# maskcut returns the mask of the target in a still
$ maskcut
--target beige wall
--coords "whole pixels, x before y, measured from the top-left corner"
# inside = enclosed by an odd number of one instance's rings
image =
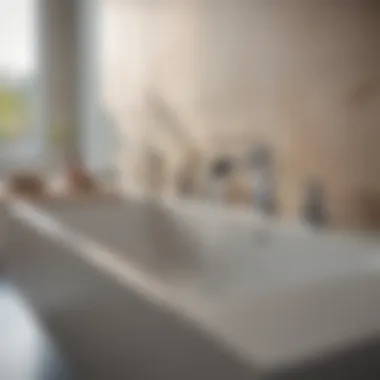
[[[175,1],[147,7],[124,1],[124,29],[119,35],[120,56],[112,72],[118,83],[104,80],[114,97],[110,104],[119,103],[118,114],[119,122],[132,136],[152,135],[149,131],[157,127],[154,117],[144,122],[131,122],[131,115],[149,114],[144,94],[154,87],[175,110],[182,124],[189,132],[189,142],[194,141],[205,156],[211,156],[213,152],[229,150],[242,155],[257,138],[266,140],[274,147],[277,155],[280,196],[284,215],[295,216],[299,207],[300,197],[305,179],[312,177],[320,178],[326,184],[335,221],[342,225],[349,222],[365,223],[362,203],[373,203],[375,195],[365,195],[379,185],[380,155],[378,144],[380,133],[379,69],[380,65],[380,7],[369,1],[269,1],[236,1],[214,2],[205,0],[196,2]],[[166,152],[177,151],[174,160],[178,160],[178,143],[170,134],[166,139]]]

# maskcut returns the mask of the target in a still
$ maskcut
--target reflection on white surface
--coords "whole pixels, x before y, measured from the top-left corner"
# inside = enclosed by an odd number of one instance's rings
[[[53,346],[39,325],[36,318],[23,301],[21,297],[8,285],[0,282],[0,327],[1,331],[0,348],[0,379],[9,380],[52,380],[60,378],[65,379],[67,377],[60,377],[63,373],[63,366]]]
[[[41,347],[41,335],[36,329],[35,323],[30,315],[25,312],[25,307],[17,296],[6,286],[0,292],[0,324],[2,327],[2,339],[0,339],[0,352],[1,356],[0,379],[38,379],[39,359]]]

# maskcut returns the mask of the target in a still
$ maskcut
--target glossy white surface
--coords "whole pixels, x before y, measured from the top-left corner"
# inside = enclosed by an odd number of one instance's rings
[[[373,237],[320,234],[293,226],[286,227],[269,221],[265,223],[244,212],[225,210],[194,203],[168,202],[126,202],[120,203],[80,203],[53,204],[35,207],[13,203],[12,211],[18,220],[40,230],[47,238],[70,247],[69,254],[78,255],[89,264],[124,286],[135,290],[154,303],[162,304],[194,321],[198,326],[235,350],[239,355],[264,368],[275,368],[336,349],[341,349],[378,335],[380,330],[379,291],[380,287],[379,264],[379,242]]]

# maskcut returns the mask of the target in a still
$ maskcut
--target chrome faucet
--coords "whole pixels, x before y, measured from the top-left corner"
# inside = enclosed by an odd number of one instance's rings
[[[276,201],[274,177],[274,166],[272,153],[267,145],[258,145],[252,149],[251,153],[250,162],[252,186],[251,188],[253,205],[254,209],[263,215],[273,215],[276,211]]]
[[[216,197],[218,201],[222,203],[225,199],[226,194],[226,189],[227,185],[225,181],[231,174],[234,168],[233,160],[228,157],[222,157],[218,159],[211,165],[210,172],[211,181],[216,188],[212,189],[213,194],[212,195],[215,200]],[[213,192],[217,191],[217,195]]]

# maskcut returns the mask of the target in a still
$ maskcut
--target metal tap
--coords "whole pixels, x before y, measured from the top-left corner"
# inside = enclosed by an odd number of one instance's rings
[[[222,203],[225,200],[227,187],[226,180],[231,174],[234,168],[232,160],[228,157],[221,157],[214,162],[211,166],[210,171],[210,175],[213,187],[212,193],[212,197]]]
[[[274,174],[274,166],[272,153],[267,145],[258,145],[252,149],[250,160],[252,187],[252,200],[254,209],[263,215],[273,215],[276,210],[276,202]]]

